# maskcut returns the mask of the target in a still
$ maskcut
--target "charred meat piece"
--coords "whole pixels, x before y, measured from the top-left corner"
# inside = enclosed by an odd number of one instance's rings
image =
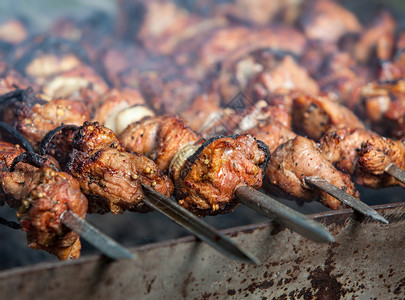
[[[70,100],[58,99],[47,102],[36,97],[32,90],[29,88],[25,90],[17,90],[4,95],[0,97],[3,105],[8,105],[8,107],[13,107],[13,115],[5,116],[4,121],[12,125],[19,131],[36,147],[47,132],[62,124],[74,124],[81,125],[84,121],[89,119],[89,113],[87,108],[84,103]]]
[[[321,191],[313,189],[305,184],[304,178],[308,176],[318,176],[341,189],[347,193],[358,198],[359,195],[350,179],[350,176],[339,171],[323,156],[319,148],[315,142],[301,136],[298,136],[279,146],[272,154],[267,172],[267,178],[264,187],[272,193],[281,193],[292,198],[308,201],[318,198],[325,205],[333,209],[338,209],[343,207],[342,203],[335,198]]]
[[[295,138],[296,134],[290,129],[286,127],[278,121],[271,120],[264,124],[260,124],[247,132],[252,135],[259,140],[265,143],[269,148],[271,154],[279,145],[284,143],[291,139]]]
[[[110,211],[113,213],[121,213],[125,210],[141,211],[150,210],[142,202],[144,196],[141,183],[152,187],[159,192],[169,197],[171,195],[173,188],[171,181],[162,172],[153,161],[142,155],[136,153],[132,154],[127,152],[113,132],[97,123],[85,122],[75,133],[73,137],[73,150],[69,155],[69,160],[66,166],[67,172],[75,177],[79,182],[82,190],[88,196],[90,201],[89,208],[90,213],[98,212],[103,213]]]
[[[356,177],[357,183],[367,186],[367,187],[378,188],[397,185],[405,186],[404,184],[385,172],[386,168],[392,163],[401,169],[405,169],[405,149],[402,141],[393,141],[387,138],[381,137],[372,137],[363,143],[359,151],[358,167],[356,170]]]
[[[239,203],[234,195],[235,189],[239,186],[246,185],[257,189],[261,187],[264,173],[268,160],[268,149],[262,142],[258,141],[250,135],[246,134],[237,136],[213,138],[203,143],[200,147],[196,146],[193,150],[191,156],[188,154],[181,157],[177,157],[178,161],[173,163],[170,171],[175,184],[175,195],[178,203],[187,209],[198,215],[212,215],[229,212],[235,208]]]
[[[66,173],[56,171],[49,167],[43,167],[34,172],[29,193],[22,199],[22,204],[17,214],[23,230],[27,232],[27,240],[30,248],[41,249],[53,254],[62,260],[77,258],[80,256],[81,245],[79,235],[62,224],[60,219],[63,212],[70,210],[80,217],[84,219],[87,209],[87,199],[81,192],[79,184],[74,178]]]
[[[1,142],[0,154],[2,159],[3,169],[0,177],[1,183],[1,193],[10,207],[19,209],[17,214],[23,230],[27,232],[28,243],[31,248],[44,250],[55,255],[62,260],[79,257],[81,245],[77,234],[64,226],[60,220],[62,213],[69,209],[83,219],[87,210],[87,199],[81,192],[78,182],[71,176],[66,173],[57,170],[58,163],[51,157],[46,156],[40,159],[42,166],[38,168],[27,162],[19,162],[24,154],[20,147]]]
[[[19,156],[19,155],[25,151],[18,145],[14,145],[0,140],[0,177],[2,181],[4,175],[8,172],[11,165],[15,157]],[[11,208],[17,208],[21,203],[15,203],[14,198],[9,196],[4,192],[3,187],[3,182],[0,188],[0,204],[4,206],[4,200]]]
[[[270,94],[282,90],[286,92],[292,90],[301,92],[315,96],[319,93],[319,87],[315,80],[310,77],[305,69],[298,65],[291,56],[285,56],[279,63],[272,68],[263,71],[254,76],[250,79],[246,89],[246,93],[249,98],[255,100],[265,99]]]
[[[195,142],[199,140],[200,136],[190,128],[179,118],[167,116],[160,116],[139,121],[130,125],[119,137],[120,141],[128,151],[141,153],[147,155],[154,161],[160,169],[167,172],[171,161],[176,153],[182,148],[187,145]]]
[[[360,120],[355,116],[353,112],[344,106],[340,105],[329,99],[324,97],[319,97],[301,96],[294,99],[292,113],[292,122],[294,131],[300,134],[306,135],[311,139],[318,140],[331,126],[338,127],[365,128]]]
[[[349,174],[354,175],[358,158],[358,152],[364,142],[373,137],[379,136],[375,133],[366,129],[356,128],[342,128],[340,129],[332,128],[320,139],[321,151],[325,158],[337,167],[337,169]]]

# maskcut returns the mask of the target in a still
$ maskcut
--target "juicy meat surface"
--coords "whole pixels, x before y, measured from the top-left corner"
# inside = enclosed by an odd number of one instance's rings
[[[80,244],[79,235],[62,224],[60,219],[62,214],[68,209],[80,217],[84,219],[87,209],[87,199],[81,192],[78,182],[71,176],[63,172],[58,172],[48,167],[44,167],[34,172],[30,192],[22,199],[22,204],[17,214],[21,224],[22,229],[27,232],[27,240],[30,248],[41,249],[53,254],[62,260],[80,257]]]
[[[146,197],[144,196],[141,183],[152,187],[157,191],[169,197],[173,190],[173,186],[171,182],[156,165],[152,160],[143,155],[136,153],[128,153],[120,143],[115,134],[110,130],[96,122],[95,123],[85,122],[83,126],[79,128],[73,138],[73,150],[69,155],[69,160],[66,167],[68,173],[72,175],[78,180],[83,191],[89,198],[90,202],[89,209],[90,214],[94,212],[103,213],[110,211],[113,213],[121,213],[125,210],[149,210],[141,201]]]
[[[268,149],[264,144],[259,142],[251,135],[246,134],[232,137],[214,138],[209,140],[199,147],[197,151],[189,157],[182,167],[180,176],[175,183],[175,194],[179,204],[198,215],[211,215],[220,213],[224,213],[236,207],[239,203],[235,198],[234,193],[235,189],[240,186],[250,186],[257,189],[261,187],[265,168],[267,164],[268,156]]]
[[[81,102],[61,99],[57,99],[43,104],[38,103],[32,106],[25,105],[25,103],[17,103],[15,110],[16,119],[14,122],[16,129],[20,131],[36,148],[39,143],[46,134],[46,133],[62,124],[66,124],[81,125],[85,121],[89,119],[89,112],[85,104]]]
[[[328,160],[324,158],[319,148],[315,142],[301,136],[298,136],[279,146],[272,154],[267,172],[267,176],[265,188],[271,192],[281,192],[288,196],[308,201],[318,197],[323,204],[333,209],[343,208],[343,204],[335,198],[321,191],[311,188],[305,184],[304,178],[308,176],[316,176],[320,177],[348,193],[358,198],[358,194],[349,176],[337,170]]]
[[[297,64],[291,56],[285,56],[278,65],[270,70],[266,70],[259,73],[250,79],[250,81],[246,89],[248,97],[257,100],[265,98],[270,94],[278,90],[291,90],[300,91],[313,96],[317,95],[319,92],[319,87],[315,80],[310,77],[305,69]]]
[[[405,187],[405,184],[399,181],[390,175],[385,173],[385,169],[392,163],[404,171],[405,167],[405,149],[402,141],[393,141],[387,138],[381,137],[372,137],[362,144],[362,146],[359,151],[358,167],[356,171],[356,179],[357,183],[368,187],[377,188],[398,185]]]
[[[340,127],[365,128],[361,121],[357,118],[353,112],[344,106],[340,105],[329,99],[324,97],[319,97],[302,96],[294,98],[293,103],[292,116],[293,130],[300,134],[306,135],[310,138],[317,140],[331,127]]]
[[[354,175],[358,156],[358,152],[364,142],[373,137],[378,136],[376,133],[365,129],[357,128],[340,128],[342,129],[331,128],[320,140],[321,150],[324,157],[333,164],[340,170],[351,175]]]
[[[276,121],[270,121],[266,124],[260,124],[256,127],[247,132],[252,135],[257,139],[263,141],[269,148],[271,154],[279,145],[284,143],[291,139],[295,138],[296,134],[290,129],[284,126],[280,123]]]
[[[180,149],[188,144],[193,143],[199,140],[200,136],[185,124],[185,122],[176,117],[164,116],[159,117],[149,118],[132,124],[119,136],[119,140],[128,151],[140,153],[149,156],[157,165],[163,171],[167,172],[171,161],[174,156]]]

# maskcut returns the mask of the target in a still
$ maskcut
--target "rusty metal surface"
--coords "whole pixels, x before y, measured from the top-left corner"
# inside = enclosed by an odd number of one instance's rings
[[[289,230],[277,227],[272,223],[268,223],[231,229],[225,232],[263,261],[258,267],[232,261],[219,254],[207,245],[191,237],[140,247],[133,249],[139,257],[138,261],[123,261],[113,262],[98,256],[84,258],[79,261],[38,265],[0,273],[0,288],[2,299],[146,299],[254,299],[337,299],[341,298],[374,299],[403,299],[405,295],[405,202],[374,207],[391,222],[387,225],[366,219],[349,211],[333,212],[319,214],[314,217],[328,227],[336,237],[336,242],[332,244],[317,244],[305,239]]]

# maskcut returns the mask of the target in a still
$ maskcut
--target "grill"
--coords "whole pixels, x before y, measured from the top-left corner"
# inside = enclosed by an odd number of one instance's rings
[[[145,215],[126,212],[122,215],[88,215],[86,219],[136,253],[140,259],[133,261],[112,261],[97,254],[93,247],[83,241],[82,258],[76,261],[60,262],[46,253],[27,248],[25,233],[0,226],[0,235],[3,240],[0,250],[0,287],[3,297],[9,299],[41,298],[110,299],[138,298],[147,299],[169,298],[200,299],[248,298],[261,299],[332,299],[358,297],[362,299],[402,299],[405,294],[404,228],[405,214],[404,191],[399,187],[375,190],[358,187],[364,201],[389,220],[390,225],[383,225],[354,213],[350,210],[329,211],[316,201],[302,205],[283,199],[278,199],[283,203],[312,217],[327,227],[336,238],[336,242],[331,244],[316,244],[244,207],[239,208],[231,214],[203,218],[210,224],[226,233],[241,246],[255,255],[263,263],[254,266],[232,261],[186,233],[176,225],[154,212]],[[133,37],[139,29],[136,24],[129,29],[122,24],[130,24],[129,17],[135,15],[140,18],[138,7],[134,4],[122,9],[132,1],[117,1],[118,7],[109,1],[62,4],[51,7],[47,1],[39,1],[31,8],[22,3],[13,6],[10,0],[1,4],[0,20],[7,19],[10,14],[25,17],[36,26],[30,30],[30,34],[42,32],[54,21],[59,19],[65,14],[75,14],[78,19],[89,20],[99,28],[103,25],[109,34],[113,29],[119,37],[125,39]],[[361,4],[340,1],[346,6],[359,13],[359,19],[364,21],[370,18],[378,2],[369,3],[367,11]],[[2,206],[0,216],[15,221],[15,211]],[[199,10],[203,15],[204,9],[191,1],[179,1],[182,6]],[[403,7],[392,4],[399,9],[394,13],[398,18]],[[100,9],[98,13],[92,13],[95,8]]]

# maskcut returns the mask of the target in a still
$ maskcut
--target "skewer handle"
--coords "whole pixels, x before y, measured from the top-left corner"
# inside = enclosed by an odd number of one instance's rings
[[[251,187],[246,186],[242,186],[235,189],[236,196],[242,203],[251,208],[264,215],[311,240],[318,242],[334,242],[334,237],[323,225],[296,211]]]

